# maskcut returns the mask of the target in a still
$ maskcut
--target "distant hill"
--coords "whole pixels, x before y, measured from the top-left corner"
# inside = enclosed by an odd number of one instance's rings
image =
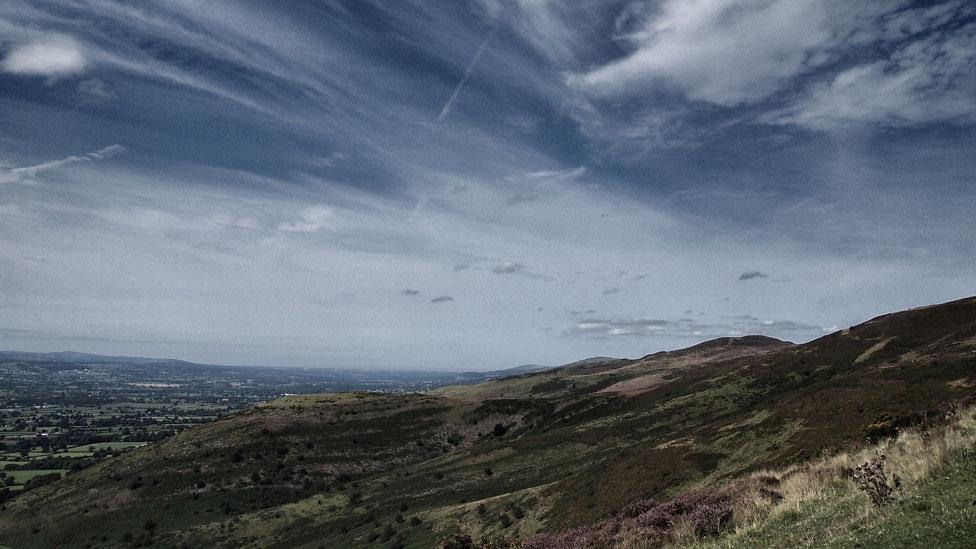
[[[592,359],[556,368],[496,379],[478,385],[445,387],[423,394],[349,394],[288,397],[230,415],[157,444],[103,462],[11,500],[0,514],[0,540],[14,547],[121,546],[149,542],[162,546],[255,547],[432,547],[461,530],[476,538],[492,535],[526,538],[540,533],[590,529],[609,517],[637,517],[631,503],[650,501],[684,501],[769,468],[784,471],[895,434],[900,429],[945,417],[952,408],[976,396],[976,297],[884,316],[800,345],[757,336],[719,339],[679,351],[652,354],[639,359]],[[837,467],[829,469],[839,482],[848,482]]]
[[[539,372],[551,369],[553,366],[547,366],[531,364],[526,364],[499,371],[507,375],[516,375]]]
[[[12,361],[39,362],[52,362],[74,364],[115,364],[144,365],[160,364],[173,365],[200,366],[213,366],[193,363],[181,360],[123,356],[110,356],[67,351],[43,353],[12,351],[0,351],[0,363]]]
[[[0,364],[15,361],[30,363],[86,364],[151,365],[181,366],[193,368],[256,368],[270,368],[266,366],[239,366],[196,363],[177,359],[103,355],[66,351],[44,353],[0,350]],[[531,364],[527,364],[510,368],[483,372],[460,372],[454,373],[449,371],[397,370],[403,372],[415,372],[419,374],[429,374],[434,373],[447,376],[453,375],[472,378],[479,381],[546,370],[553,367]],[[350,368],[349,371],[365,372],[370,370]],[[389,370],[375,370],[383,373]]]

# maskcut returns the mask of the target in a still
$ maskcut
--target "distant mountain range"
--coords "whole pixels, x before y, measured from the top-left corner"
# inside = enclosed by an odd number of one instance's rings
[[[138,365],[183,365],[191,367],[226,368],[266,368],[274,366],[248,366],[196,363],[179,359],[105,355],[66,351],[42,353],[38,352],[6,351],[0,350],[0,362],[20,361],[33,363],[42,362],[53,362],[71,364],[115,364]],[[453,374],[476,377],[495,378],[505,375],[513,375],[536,372],[548,369],[553,367],[531,364],[527,364],[505,369],[480,372],[469,371],[457,372],[435,371],[449,375]],[[407,369],[402,371],[414,371],[428,373],[432,371]],[[356,371],[369,371],[361,368],[349,368]]]
[[[387,379],[392,375],[401,378],[423,380],[431,379],[439,383],[469,384],[516,375],[520,375],[542,371],[553,367],[529,364],[504,369],[481,372],[471,371],[433,371],[400,369],[328,368],[311,368],[221,365],[196,363],[177,359],[103,355],[66,351],[43,353],[15,351],[0,351],[0,365],[16,362],[25,364],[61,366],[67,365],[107,367],[178,368],[199,371],[213,370],[215,372],[298,372],[340,376],[344,374],[354,375],[366,385],[370,378]]]
[[[43,353],[14,351],[0,351],[0,362],[18,361],[31,362],[54,362],[76,364],[96,363],[101,364],[122,364],[137,365],[166,364],[170,365],[181,364],[192,366],[211,366],[175,359],[166,359],[123,356],[110,356],[67,351]]]

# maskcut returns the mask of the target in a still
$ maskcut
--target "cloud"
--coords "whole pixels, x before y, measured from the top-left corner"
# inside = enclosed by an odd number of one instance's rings
[[[448,295],[443,295],[432,298],[430,301],[432,303],[442,303],[447,302],[454,301],[454,298]]]
[[[0,170],[4,182],[58,177],[59,186],[0,185],[0,296],[0,322],[6,326],[92,332],[119,339],[206,337],[215,342],[258,342],[264,349],[247,354],[213,348],[208,360],[323,366],[325,361],[383,364],[496,367],[498,363],[553,362],[591,354],[632,355],[688,343],[672,339],[790,327],[729,319],[747,309],[762,323],[783,311],[810,324],[846,324],[860,315],[902,307],[905,295],[932,302],[971,289],[972,135],[939,127],[920,132],[857,133],[827,142],[802,130],[833,124],[815,109],[841,73],[901,55],[908,61],[859,75],[873,86],[922,59],[960,73],[951,55],[921,56],[926,47],[966,52],[964,18],[933,34],[946,16],[908,16],[847,31],[810,50],[794,77],[795,51],[770,61],[745,33],[728,75],[697,49],[687,68],[671,63],[614,91],[565,86],[567,72],[582,76],[674,38],[642,34],[669,10],[690,9],[707,1],[676,2],[499,0],[491,12],[502,21],[442,124],[433,123],[494,22],[441,2],[376,2],[367,18],[323,7],[322,18],[286,3],[76,2],[0,1],[0,59],[55,27],[76,38],[90,71],[62,85],[0,97],[0,158],[17,161]],[[146,155],[128,162],[91,160],[58,168],[41,161],[92,148],[91,136],[106,136]],[[919,101],[967,91],[962,75],[927,89],[918,75],[889,94]],[[780,0],[750,0],[751,4],[727,2],[729,17],[701,20],[727,39],[724,27],[744,24]],[[601,332],[612,344],[556,337],[584,316],[624,319]],[[649,314],[672,321],[660,338],[625,337],[634,320]],[[735,280],[746,267],[769,269],[761,300],[745,304],[753,284]],[[416,317],[404,324],[397,310],[450,291],[455,303],[410,311]],[[719,191],[714,199],[691,202],[670,198],[674,190]],[[632,300],[600,296],[609,286],[642,285]],[[652,275],[641,282],[597,277],[619,268]],[[872,3],[903,9],[899,2],[821,2],[865,12]],[[694,21],[671,26],[695,50]],[[96,78],[118,99],[87,105],[100,89]],[[456,266],[472,265],[452,278],[463,286],[436,287]],[[469,107],[479,123],[447,123]],[[804,294],[776,281],[782,272],[792,275]],[[843,114],[869,126],[882,116]],[[702,325],[679,322],[689,308]],[[403,288],[425,288],[413,299],[400,294]],[[769,61],[775,71],[739,65]],[[758,103],[745,96],[776,89]],[[530,270],[554,276],[545,285]],[[752,124],[769,109],[778,116]],[[518,271],[503,261],[525,261]],[[556,326],[550,337],[536,327]],[[933,119],[923,111],[909,120]]]
[[[54,35],[39,39],[14,47],[0,63],[0,70],[12,74],[26,76],[62,77],[81,73],[85,71],[88,65],[80,45],[72,38],[60,35]]]
[[[335,219],[335,211],[331,208],[324,206],[317,206],[308,208],[303,211],[299,220],[279,223],[277,227],[280,231],[299,233],[313,233],[321,231],[323,229],[335,230],[336,226]]]
[[[666,320],[648,318],[630,319],[608,319],[586,318],[578,321],[567,331],[565,335],[588,337],[597,337],[601,338],[626,336],[631,337],[645,337],[655,335],[662,335],[673,323]]]
[[[646,86],[657,83],[675,87],[691,99],[726,106],[758,101],[777,91],[792,77],[804,71],[812,62],[811,54],[824,46],[833,37],[827,25],[830,12],[819,0],[780,0],[766,1],[744,0],[668,0],[646,23],[643,29],[629,37],[635,49],[623,58],[570,78],[570,83],[596,96],[609,96],[646,91]]]
[[[116,98],[116,95],[109,91],[104,82],[96,78],[81,81],[78,86],[78,90],[80,94],[90,101],[94,102],[98,102]]]
[[[125,152],[125,148],[118,144],[113,144],[96,151],[87,154],[87,156],[92,159],[100,160],[116,156]]]
[[[401,291],[401,294],[405,296],[415,296],[421,293],[419,292],[421,291],[410,289],[405,289]]]
[[[810,324],[785,320],[762,320],[751,315],[739,315],[731,319],[709,323],[687,318],[681,318],[670,320],[656,318],[616,319],[589,318],[577,320],[563,335],[592,339],[635,338],[661,337],[698,339],[703,340],[709,338],[757,334],[775,336],[818,335],[823,334],[826,329]]]
[[[617,16],[617,38],[629,50],[583,71],[571,71],[565,83],[580,94],[570,104],[583,132],[603,147],[608,155],[622,156],[656,149],[697,148],[709,137],[747,121],[829,131],[857,126],[903,127],[942,122],[967,125],[976,121],[976,80],[971,61],[976,54],[976,4],[951,0],[915,7],[907,0],[855,3],[838,0],[666,0],[654,9],[634,9],[632,3]],[[707,119],[698,117],[714,106]]]
[[[521,263],[516,263],[508,262],[492,267],[491,272],[496,275],[513,274],[519,273],[525,270],[525,265]]]
[[[0,184],[29,182],[35,179],[38,174],[48,171],[60,169],[72,164],[107,159],[123,153],[127,150],[122,145],[114,144],[83,155],[75,155],[30,166],[22,167],[5,167],[0,164]]]
[[[562,182],[575,180],[586,174],[587,169],[584,165],[576,168],[561,170],[539,170],[508,176],[506,180],[520,185],[519,189],[505,200],[505,205],[509,207],[543,200],[546,195],[541,191],[552,185]]]
[[[741,274],[737,280],[744,281],[761,278],[769,278],[769,275],[766,274],[759,271],[748,271]]]
[[[762,118],[766,123],[796,125],[822,131],[856,125],[910,126],[935,122],[970,123],[976,120],[976,75],[972,61],[976,54],[976,23],[971,23],[952,33],[936,33],[905,43],[886,59],[853,66],[815,84],[793,105],[769,113]]]
[[[769,320],[763,321],[758,325],[755,325],[755,327],[763,330],[767,330],[789,332],[805,332],[823,330],[821,327],[809,324],[790,321],[776,321]]]
[[[580,166],[576,168],[561,170],[543,170],[526,173],[522,178],[527,181],[536,181],[541,180],[549,182],[554,181],[558,181],[578,178],[586,174],[587,170],[586,166]]]

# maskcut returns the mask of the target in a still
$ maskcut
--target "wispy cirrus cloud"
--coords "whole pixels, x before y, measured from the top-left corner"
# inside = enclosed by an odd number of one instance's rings
[[[968,124],[976,120],[976,77],[973,72],[972,60],[976,55],[976,21],[949,33],[929,31],[916,38],[907,38],[896,42],[895,51],[886,59],[859,64],[827,77],[814,85],[795,103],[783,109],[767,113],[761,119],[769,123],[788,124],[823,130],[877,124],[900,127],[945,121],[958,124]]]
[[[305,209],[301,214],[299,220],[282,222],[277,225],[277,228],[282,231],[296,233],[313,233],[318,232],[324,229],[334,230],[336,226],[336,214],[334,209],[326,206],[313,206]]]
[[[842,324],[906,305],[945,300],[971,290],[973,192],[972,85],[966,70],[974,8],[967,1],[877,2],[746,0],[545,2],[484,0],[462,9],[444,2],[243,3],[10,0],[0,4],[3,61],[18,48],[57,36],[71,37],[85,64],[21,65],[36,76],[0,71],[0,182],[0,203],[0,288],[0,323],[12,328],[123,341],[210,339],[221,344],[191,359],[248,363],[414,365],[497,367],[506,363],[559,363],[594,354],[635,356],[709,337],[765,330],[804,339],[819,334],[806,326]],[[774,275],[765,283],[739,282],[736,275],[755,265]],[[108,161],[104,143],[125,143],[126,161]],[[581,337],[558,337],[537,327],[568,325]],[[562,310],[593,321],[579,328]]]
[[[0,164],[0,184],[7,183],[32,183],[39,174],[64,168],[72,164],[96,161],[111,158],[127,151],[122,145],[114,144],[83,155],[74,155],[29,166],[15,167],[4,167]]]

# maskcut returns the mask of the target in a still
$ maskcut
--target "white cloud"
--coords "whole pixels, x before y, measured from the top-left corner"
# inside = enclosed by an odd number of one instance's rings
[[[636,49],[624,58],[570,78],[571,83],[596,96],[612,96],[643,90],[648,84],[663,83],[676,87],[692,99],[727,106],[758,101],[779,90],[789,79],[805,70],[813,61],[812,53],[824,47],[833,38],[828,23],[828,12],[823,3],[812,0],[686,0],[666,2],[641,32],[631,35]]]
[[[80,45],[72,38],[60,35],[54,35],[35,40],[16,47],[5,57],[0,65],[0,69],[8,73],[27,76],[42,76],[55,78],[77,74],[84,72],[88,65],[87,61]]]
[[[318,232],[324,229],[335,230],[336,226],[335,221],[335,211],[331,208],[324,206],[308,207],[301,215],[301,219],[294,221],[280,223],[277,227],[280,231],[302,233],[313,233]]]
[[[79,83],[78,88],[79,93],[86,99],[93,102],[99,102],[115,98],[117,96],[110,91],[102,80],[96,78],[85,80]]]
[[[632,47],[628,54],[566,77],[568,85],[579,93],[573,113],[585,134],[612,153],[632,153],[644,146],[657,149],[696,145],[698,137],[709,134],[706,126],[689,122],[689,111],[705,103],[722,107],[757,106],[767,112],[745,118],[769,124],[802,126],[823,131],[851,125],[907,126],[941,121],[972,122],[976,108],[976,79],[972,60],[976,57],[976,25],[970,21],[976,12],[971,3],[949,1],[915,9],[904,0],[876,3],[851,3],[839,0],[667,0],[653,10],[624,9],[618,17],[617,38]],[[689,102],[661,101],[675,92]],[[624,116],[619,116],[621,101],[629,101]],[[716,123],[718,128],[735,120]]]
[[[880,124],[892,126],[902,126],[941,121],[972,122],[976,116],[976,78],[974,74],[976,54],[976,24],[970,24],[951,35],[939,33],[909,43],[897,51],[888,59],[855,66],[832,76],[829,80],[816,84],[796,103],[785,109],[768,114],[762,119],[767,122],[796,125],[825,130],[855,124]]]
[[[166,143],[194,145],[196,125],[144,127],[157,171],[117,173],[113,162],[96,162],[111,150],[24,167],[0,167],[0,181],[22,181],[58,166],[59,186],[0,185],[0,288],[0,322],[3,326],[131,340],[196,338],[216,342],[210,350],[163,347],[140,351],[208,360],[320,365],[488,367],[532,361],[556,363],[594,354],[639,356],[649,351],[688,343],[674,338],[755,331],[726,319],[747,309],[761,318],[791,317],[825,325],[900,307],[908,294],[915,303],[933,302],[971,289],[972,267],[960,254],[937,251],[921,265],[896,255],[862,256],[861,251],[901,245],[964,241],[968,195],[945,207],[937,193],[856,193],[866,200],[837,214],[841,197],[813,195],[835,212],[824,216],[808,203],[790,212],[775,198],[733,196],[736,172],[718,182],[729,218],[658,198],[673,168],[676,181],[687,167],[680,158],[641,172],[639,183],[615,179],[619,164],[589,158],[593,143],[564,142],[562,113],[581,92],[566,92],[560,74],[605,59],[607,39],[633,40],[634,50],[675,37],[642,35],[647,19],[665,13],[632,11],[618,26],[618,37],[594,36],[609,29],[605,11],[620,3],[523,1],[496,4],[504,41],[494,41],[472,76],[489,85],[463,89],[473,103],[504,91],[501,134],[490,124],[437,126],[431,122],[431,93],[417,94],[417,71],[392,70],[331,32],[315,35],[313,26],[274,24],[251,10],[187,1],[142,9],[111,1],[88,4],[94,14],[75,30],[89,64],[106,70],[77,80],[81,93],[113,92],[154,109],[154,89],[181,95],[216,116],[235,116],[240,103],[295,124],[283,129],[262,118],[258,129],[285,143],[316,144],[279,157],[290,175],[280,181],[232,166],[239,142],[227,142],[227,163],[203,167]],[[684,147],[709,138],[724,110],[689,102],[621,99],[591,99],[583,134],[609,152],[643,160],[641,146]],[[770,58],[757,38],[730,67],[699,54],[626,86],[663,82],[684,92],[699,78],[702,92],[724,105],[753,90],[785,87],[798,95],[776,96],[775,101],[806,98],[790,79],[799,54],[787,48],[784,59]],[[391,28],[432,59],[464,69],[486,30],[483,22],[465,27],[446,15],[424,18],[435,3],[416,2]],[[188,61],[203,55],[222,64],[174,63],[130,38],[142,35],[179,44]],[[735,50],[728,26],[746,28],[778,2],[766,0],[728,20],[710,20]],[[796,284],[741,284],[734,277],[754,265],[796,279]],[[825,83],[847,66],[823,56],[829,48],[815,48],[798,70],[822,71]],[[571,309],[597,319],[576,330],[612,341],[556,337]],[[36,36],[9,36],[2,19],[27,10],[29,1],[0,11],[0,33],[12,44],[29,44]],[[447,98],[456,82],[437,83],[423,75],[421,88]],[[910,209],[954,215],[896,215],[878,199]],[[557,120],[560,131],[551,135],[559,150],[534,145]],[[606,278],[621,267],[639,274],[634,283]],[[891,23],[906,40],[920,40],[913,25]],[[203,90],[238,104],[223,105],[178,86]],[[663,332],[643,318],[649,313],[672,322]],[[689,307],[702,316],[699,324],[678,323]],[[26,34],[46,26],[41,19],[20,24]],[[703,177],[690,177],[689,192],[711,184]],[[402,288],[422,292],[419,299],[399,298]],[[453,296],[457,301],[433,307],[434,296]],[[616,298],[600,297],[614,283],[622,289]],[[692,24],[683,39],[696,49]],[[559,109],[550,113],[536,101],[541,98]],[[879,39],[874,35],[846,39],[863,43]],[[106,78],[108,90],[89,80],[95,76]],[[539,132],[530,140],[521,139],[527,129]],[[132,33],[105,32],[125,25]],[[541,51],[524,57],[526,44]]]
[[[17,290],[0,294],[0,320],[7,329],[36,330],[135,341],[154,339],[211,341],[212,347],[161,345],[144,352],[207,361],[304,365],[335,365],[487,368],[532,359],[556,364],[591,355],[635,356],[737,331],[798,339],[817,335],[817,327],[898,308],[907,293],[915,303],[936,302],[971,287],[971,269],[948,275],[936,260],[919,267],[912,263],[823,255],[792,242],[705,238],[694,228],[654,211],[656,207],[573,181],[553,188],[554,194],[529,212],[487,206],[507,196],[497,181],[424,179],[424,190],[433,196],[423,215],[410,219],[416,201],[379,196],[326,183],[272,196],[233,187],[220,175],[172,179],[115,170],[114,164],[89,162],[65,173],[57,194],[29,185],[6,186],[0,198],[0,286]],[[736,283],[735,276],[751,265],[796,278],[797,284],[757,285]],[[628,299],[607,299],[599,294],[609,286],[605,276],[622,269],[651,273],[639,283],[616,282]],[[490,269],[517,270],[503,259],[522,260],[552,278],[533,277],[528,268],[496,276]],[[329,238],[297,238],[281,228],[312,230],[316,227]],[[399,294],[405,287],[422,292],[423,299],[405,299]],[[781,319],[784,311],[805,325],[760,321]],[[84,348],[91,351],[135,352],[110,346]],[[704,312],[692,322],[682,320],[687,309]],[[468,193],[451,193],[452,184],[467,183]],[[569,338],[540,327],[568,328]],[[836,221],[816,215],[811,227]],[[876,238],[895,238],[889,230],[875,230]],[[746,310],[756,318],[733,319]],[[225,173],[239,183],[241,173]],[[330,222],[340,231],[325,233]]]
[[[528,181],[538,180],[553,181],[557,181],[569,179],[575,179],[584,175],[588,169],[584,165],[573,169],[559,170],[543,170],[526,173],[522,178]],[[517,180],[517,177],[513,177],[512,180]]]

